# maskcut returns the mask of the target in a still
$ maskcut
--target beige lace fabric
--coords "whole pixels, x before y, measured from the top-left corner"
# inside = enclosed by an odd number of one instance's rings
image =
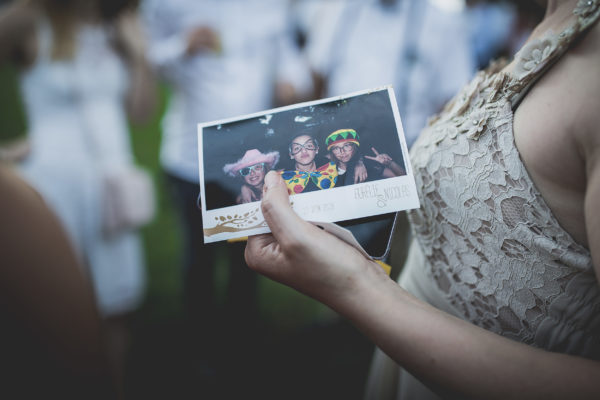
[[[587,0],[578,2],[571,26],[557,34],[550,31],[540,39],[530,42],[518,53],[511,73],[501,72],[502,65],[496,64],[478,74],[473,81],[450,102],[441,113],[432,119],[410,151],[422,207],[408,214],[423,258],[421,265],[408,267],[404,279],[417,289],[425,287],[437,293],[420,293],[425,299],[477,325],[506,337],[549,350],[563,352],[600,360],[600,291],[588,249],[578,244],[559,224],[531,180],[520,158],[513,137],[513,110],[527,90],[568,48],[575,38],[599,18],[600,0]]]

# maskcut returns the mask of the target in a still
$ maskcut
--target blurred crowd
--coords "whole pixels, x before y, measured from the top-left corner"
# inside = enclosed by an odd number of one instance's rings
[[[123,389],[126,377],[123,365],[130,343],[130,319],[144,302],[148,275],[140,228],[151,223],[156,211],[156,190],[166,190],[178,216],[183,265],[171,265],[181,278],[186,335],[183,339],[192,365],[207,385],[220,373],[223,357],[233,364],[251,348],[260,315],[257,276],[244,265],[244,242],[203,245],[202,216],[197,202],[199,190],[196,124],[246,114],[295,103],[392,84],[409,146],[413,143],[428,117],[436,113],[476,72],[497,57],[511,57],[541,16],[538,8],[517,1],[407,0],[141,0],[4,0],[0,12],[0,63],[7,67],[2,69],[7,93],[12,81],[18,95],[3,100],[0,120],[16,119],[11,102],[21,101],[25,117],[25,132],[14,132],[14,124],[0,124],[0,160],[3,166],[37,191],[49,213],[55,215],[80,271],[91,286],[83,286],[96,300],[88,313],[101,321],[107,368],[116,396],[125,397]],[[160,180],[137,162],[132,151],[130,124],[147,120],[157,113],[157,88],[168,87],[168,107],[161,117],[160,162],[162,173]],[[216,265],[228,268],[225,311],[216,305]],[[14,315],[10,297],[2,300],[2,315]],[[42,257],[41,265],[33,265],[32,271],[46,267]],[[76,395],[89,399],[83,387]],[[52,387],[59,393],[70,393],[62,387]],[[3,265],[4,270],[21,265]],[[31,353],[31,363],[39,355]],[[176,233],[160,232],[166,237]]]

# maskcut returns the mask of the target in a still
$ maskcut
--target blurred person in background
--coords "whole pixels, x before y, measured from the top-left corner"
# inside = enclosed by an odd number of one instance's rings
[[[289,1],[275,0],[181,0],[173,1],[145,0],[142,5],[150,40],[149,59],[172,89],[170,102],[162,124],[163,132],[160,157],[176,207],[179,212],[184,239],[182,276],[184,309],[188,326],[190,356],[199,374],[214,382],[217,358],[226,363],[215,343],[224,342],[232,354],[231,346],[246,347],[257,316],[257,300],[256,275],[245,267],[242,243],[204,245],[201,212],[197,202],[199,193],[197,124],[259,111],[292,102],[312,92],[310,72],[298,50],[295,39]],[[215,285],[216,250],[224,245],[229,265],[228,287],[225,297],[227,313],[218,312]],[[243,338],[236,334],[241,329],[245,331]]]
[[[439,1],[429,0],[334,0],[325,2],[312,0],[297,3],[303,28],[306,33],[306,52],[316,80],[316,86],[320,97],[334,96],[391,84],[394,91],[408,148],[412,145],[428,117],[439,111],[445,103],[465,84],[475,71],[475,64],[472,52],[470,31],[464,2],[460,0]],[[367,237],[385,229],[386,220],[355,228],[357,235]],[[395,246],[388,262],[400,267],[408,245],[407,241],[404,246]],[[407,223],[402,213],[396,226],[397,232],[407,231]],[[396,241],[408,236],[403,234],[397,234]]]
[[[107,327],[107,336],[115,369],[120,378],[128,339],[127,318],[142,302],[145,286],[145,272],[141,241],[136,230],[114,224],[107,230],[108,215],[107,204],[114,199],[114,185],[129,185],[129,179],[120,172],[133,170],[134,161],[129,140],[127,113],[138,121],[152,110],[154,94],[150,71],[145,62],[143,33],[136,16],[134,1],[103,1],[33,0],[14,2],[2,8],[0,19],[0,59],[14,63],[20,70],[20,86],[27,119],[30,153],[20,166],[20,173],[40,194],[62,223],[93,285],[98,307]],[[134,199],[141,207],[146,199]],[[120,212],[120,204],[110,210]]]
[[[325,2],[306,0],[298,5],[307,39],[306,52],[320,87],[319,96],[329,97],[391,84],[394,89],[408,146],[412,144],[429,116],[439,111],[445,102],[467,81],[475,70],[465,10],[460,0],[446,1],[351,0],[347,1],[334,0]]]
[[[543,18],[543,7],[533,2],[509,0],[468,0],[467,3],[473,50],[478,69],[487,67],[490,61],[502,57],[511,58],[525,41],[535,26]]]

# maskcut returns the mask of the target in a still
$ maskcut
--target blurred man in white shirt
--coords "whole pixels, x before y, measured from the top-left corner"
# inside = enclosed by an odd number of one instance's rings
[[[211,359],[207,353],[215,350],[214,339],[224,331],[224,327],[218,327],[214,285],[215,245],[204,245],[201,212],[196,203],[199,191],[197,124],[260,111],[313,91],[310,72],[297,47],[290,15],[289,2],[281,0],[144,0],[142,7],[149,38],[149,58],[161,76],[169,83],[172,90],[170,101],[164,118],[160,158],[174,196],[176,209],[180,212],[184,239],[183,281],[184,305],[191,327],[192,345],[199,345],[197,357]],[[244,243],[229,244],[226,253],[230,260],[228,304],[242,318],[251,319],[256,304],[255,276],[244,264],[243,255]],[[211,195],[219,196],[211,187]]]

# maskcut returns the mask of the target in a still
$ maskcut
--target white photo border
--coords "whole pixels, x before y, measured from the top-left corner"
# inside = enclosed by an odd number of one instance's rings
[[[242,238],[248,236],[270,232],[260,209],[260,201],[207,210],[206,205],[206,189],[203,169],[204,163],[203,132],[204,128],[296,109],[344,100],[349,98],[382,91],[387,91],[401,148],[406,175],[327,189],[292,195],[290,199],[294,211],[303,219],[314,222],[336,222],[417,208],[420,206],[412,169],[394,92],[391,85],[377,88],[350,93],[345,95],[296,104],[241,116],[198,124],[199,179],[204,236],[205,243]]]

